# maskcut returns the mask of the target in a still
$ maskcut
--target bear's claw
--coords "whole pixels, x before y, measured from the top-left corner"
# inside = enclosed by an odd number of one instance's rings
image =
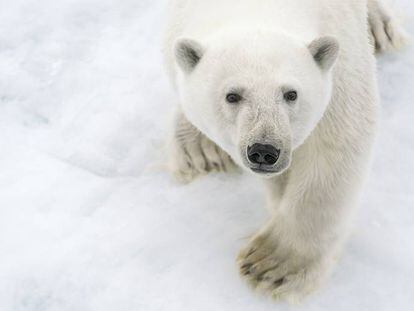
[[[184,183],[190,182],[197,177],[214,171],[219,172],[230,172],[235,170],[236,166],[230,156],[197,129],[185,118],[181,113],[176,120],[174,134],[170,143],[170,154],[169,169],[177,180]]]

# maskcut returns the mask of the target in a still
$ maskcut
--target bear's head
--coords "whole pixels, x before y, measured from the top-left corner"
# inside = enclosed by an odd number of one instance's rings
[[[292,152],[301,145],[320,121],[330,101],[332,88],[332,68],[338,56],[339,46],[337,40],[331,37],[320,37],[309,43],[304,43],[288,35],[265,32],[250,34],[246,32],[242,35],[224,34],[202,43],[184,38],[178,40],[175,47],[175,55],[179,71],[177,81],[184,112],[189,121],[227,152],[239,165],[265,177],[269,177],[280,174],[288,168],[291,162]]]

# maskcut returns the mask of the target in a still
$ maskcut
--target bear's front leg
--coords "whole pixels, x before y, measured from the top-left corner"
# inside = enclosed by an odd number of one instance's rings
[[[241,251],[238,257],[238,262],[241,274],[248,282],[251,286],[261,292],[269,294],[276,299],[286,300],[290,302],[298,302],[305,296],[317,289],[321,283],[328,274],[334,258],[333,253],[326,251],[322,251],[316,247],[312,250],[310,244],[303,248],[297,244],[303,244],[304,240],[299,242],[299,238],[294,236],[292,228],[281,229],[284,227],[281,223],[282,219],[278,220],[274,219],[259,232],[248,244],[246,248]]]
[[[190,123],[178,107],[175,117],[172,132],[169,143],[169,169],[176,179],[181,182],[188,183],[198,176],[206,174],[212,171],[219,171],[226,172],[234,170],[236,166],[228,154],[225,152]]]
[[[355,198],[362,180],[358,172],[363,170],[364,158],[344,156],[348,160],[336,161],[336,153],[325,152],[333,157],[317,156],[314,163],[307,161],[293,163],[286,177],[288,181],[282,197],[269,222],[254,236],[245,249],[241,251],[238,257],[238,263],[242,276],[257,290],[270,294],[275,298],[287,300],[293,302],[298,300],[317,289],[329,272],[346,234],[346,229],[355,206]],[[277,182],[276,180],[267,180],[269,192]],[[275,201],[271,198],[270,205],[275,205]],[[349,169],[353,165],[357,170]],[[304,154],[310,154],[309,150]],[[358,161],[350,160],[358,158]]]

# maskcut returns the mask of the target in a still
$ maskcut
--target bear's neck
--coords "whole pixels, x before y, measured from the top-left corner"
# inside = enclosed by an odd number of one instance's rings
[[[250,32],[257,30],[258,32],[265,31],[275,31],[295,37],[305,42],[311,42],[314,38],[319,36],[321,25],[321,13],[317,6],[312,5],[312,1],[295,1],[275,0],[269,1],[263,0],[260,6],[254,1],[239,1],[238,5],[234,5],[234,1],[224,0],[212,0],[208,1],[197,1],[199,4],[192,14],[186,24],[186,35],[200,40],[207,39],[212,36],[225,32],[242,32],[247,30]]]

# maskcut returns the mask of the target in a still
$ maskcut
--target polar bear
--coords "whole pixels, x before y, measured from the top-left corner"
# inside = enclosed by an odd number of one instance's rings
[[[390,14],[378,0],[208,0],[170,0],[170,16],[165,37],[164,50],[168,73],[179,97],[170,143],[170,168],[174,175],[186,183],[199,175],[213,170],[228,171],[240,167],[261,179],[267,190],[267,206],[271,212],[271,217],[240,253],[237,260],[242,276],[255,288],[277,298],[295,301],[316,289],[328,275],[344,240],[369,164],[377,126],[378,91],[375,74],[376,63],[370,38],[374,38],[378,51],[400,46],[402,36]]]

